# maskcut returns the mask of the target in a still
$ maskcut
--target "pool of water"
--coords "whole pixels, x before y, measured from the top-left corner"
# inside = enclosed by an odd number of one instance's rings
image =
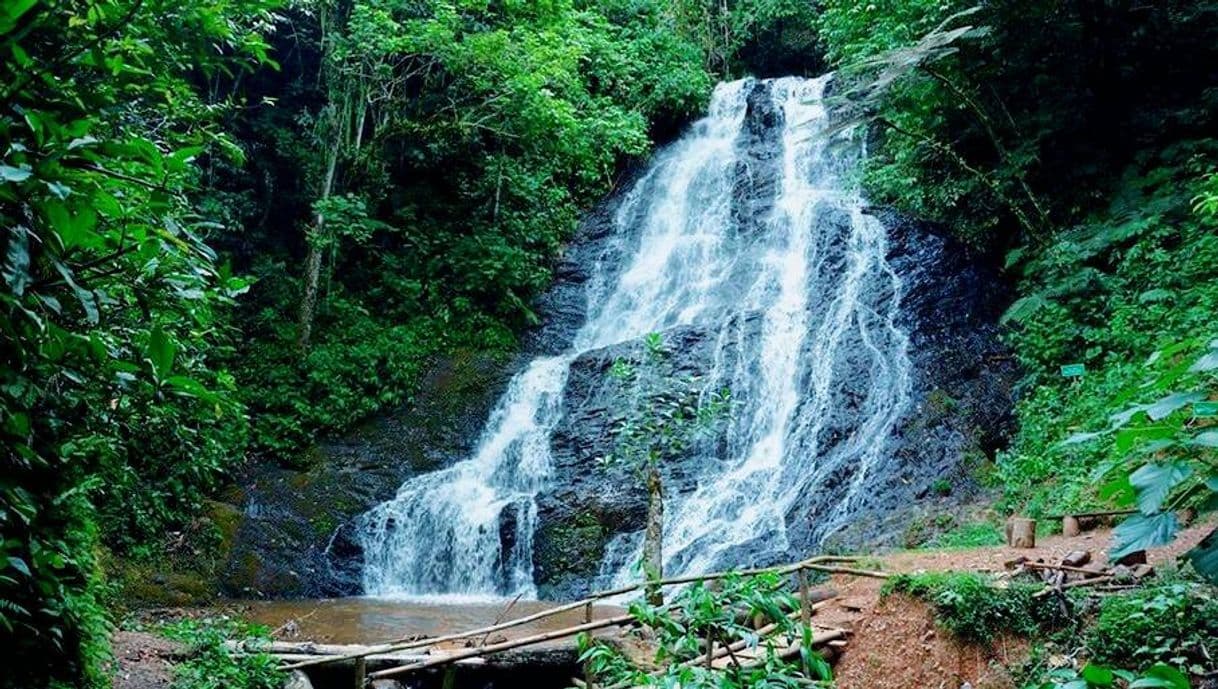
[[[533,614],[562,604],[536,601],[437,599],[402,599],[361,597],[321,600],[233,601],[228,607],[241,617],[277,630],[276,637],[285,640],[304,640],[340,644],[369,644],[413,636],[440,636],[469,630]],[[584,609],[577,609],[518,626],[504,632],[514,638],[573,626],[585,622]],[[623,608],[608,605],[594,607],[594,620],[622,614]],[[502,634],[491,634],[492,639]]]

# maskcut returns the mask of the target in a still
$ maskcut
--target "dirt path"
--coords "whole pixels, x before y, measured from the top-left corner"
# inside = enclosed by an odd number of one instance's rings
[[[880,599],[881,580],[835,575],[830,584],[840,595],[816,615],[819,623],[847,628],[854,632],[835,667],[838,689],[904,689],[911,687],[930,689],[958,689],[966,684],[975,689],[1012,689],[1015,685],[1008,669],[1027,659],[1028,643],[1015,639],[1001,639],[990,649],[960,644],[938,629],[928,605],[902,597]],[[967,549],[906,551],[876,558],[886,571],[903,572],[959,570],[1001,571],[1004,562],[1021,556],[1053,563],[1072,550],[1091,550],[1094,562],[1105,563],[1111,532],[1105,528],[1070,538],[1059,535],[1046,538],[1034,549],[1014,549],[1003,546]],[[1212,522],[1186,528],[1171,545],[1147,552],[1150,564],[1165,565],[1191,548],[1213,528]]]
[[[186,649],[180,644],[152,634],[137,632],[117,631],[112,639],[114,658],[112,667],[113,689],[168,689],[173,681],[173,663],[183,657]]]

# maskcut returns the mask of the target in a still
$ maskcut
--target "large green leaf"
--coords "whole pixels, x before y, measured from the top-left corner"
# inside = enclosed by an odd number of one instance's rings
[[[1160,464],[1152,463],[1143,466],[1130,475],[1130,482],[1136,492],[1138,509],[1144,514],[1151,515],[1159,511],[1163,503],[1174,488],[1192,475],[1192,469],[1186,464],[1180,463]]]
[[[1213,531],[1186,555],[1198,573],[1214,584],[1218,584],[1218,529]]]
[[[7,250],[7,255],[3,273],[5,281],[14,295],[19,297],[23,295],[26,287],[33,281],[29,273],[30,263],[28,232],[23,226],[10,229],[11,236]]]
[[[1118,451],[1122,453],[1128,453],[1140,441],[1155,441],[1168,439],[1174,436],[1177,429],[1171,426],[1156,425],[1158,426],[1145,426],[1122,429],[1116,433],[1115,444]]]
[[[172,370],[177,348],[176,343],[166,333],[159,324],[152,328],[149,339],[148,356],[154,372],[158,378],[166,378]]]
[[[4,0],[0,5],[0,35],[6,34],[12,31],[16,26],[21,17],[38,4],[38,0]]]
[[[1166,544],[1172,540],[1178,530],[1178,523],[1175,513],[1168,512],[1153,515],[1135,514],[1124,521],[1113,531],[1113,543],[1109,553],[1110,559],[1115,560],[1134,552]]]
[[[1157,663],[1146,671],[1142,676],[1129,685],[1131,689],[1190,689],[1190,684],[1188,678],[1178,670],[1163,663]]]
[[[1208,447],[1218,447],[1218,431],[1212,430],[1207,430],[1196,435],[1190,442],[1194,445]]]
[[[1081,674],[1082,678],[1090,685],[1098,687],[1109,687],[1114,683],[1115,677],[1111,669],[1106,667],[1089,663],[1082,669]]]
[[[27,168],[21,168],[0,164],[0,181],[18,183],[24,181],[30,177],[33,173]]]

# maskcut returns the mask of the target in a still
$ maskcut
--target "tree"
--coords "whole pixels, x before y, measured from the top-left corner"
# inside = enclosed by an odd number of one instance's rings
[[[705,393],[696,386],[697,379],[664,374],[665,363],[670,355],[658,333],[651,333],[644,339],[641,361],[637,366],[620,359],[615,362],[608,375],[620,385],[623,406],[614,423],[615,448],[613,453],[604,459],[604,463],[621,462],[639,474],[647,493],[647,514],[644,531],[642,565],[645,577],[653,583],[663,578],[663,561],[664,496],[662,466],[665,461],[677,458],[698,438],[714,430],[730,409],[730,394],[727,390]],[[660,586],[649,586],[646,592],[649,602],[658,606],[662,601]]]
[[[112,535],[129,525],[155,532],[193,506],[200,493],[242,451],[244,418],[231,396],[231,376],[212,368],[211,349],[224,340],[226,306],[246,285],[218,263],[204,238],[214,228],[194,213],[191,194],[197,187],[196,158],[230,149],[213,118],[226,104],[204,102],[193,79],[267,60],[262,33],[274,26],[273,1],[199,6],[161,0],[15,0],[0,8],[0,210],[2,271],[0,329],[3,334],[0,416],[4,453],[0,500],[0,645],[23,662],[8,664],[0,686],[44,686],[52,679],[79,685],[102,682],[100,663],[106,652],[105,616],[97,600],[98,511],[114,520]]]

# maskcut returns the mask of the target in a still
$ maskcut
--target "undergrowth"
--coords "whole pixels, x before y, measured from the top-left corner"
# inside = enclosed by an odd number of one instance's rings
[[[1029,659],[1013,670],[1024,687],[1086,689],[1093,687],[1153,687],[1181,689],[1191,686],[1188,677],[1212,677],[1218,670],[1218,589],[1174,571],[1167,571],[1151,584],[1124,592],[1099,596],[1079,588],[1069,592],[1064,606],[1059,598],[1033,596],[1044,587],[1040,583],[1005,582],[1000,586],[989,576],[972,572],[940,572],[897,575],[885,584],[882,595],[906,594],[931,604],[937,623],[962,642],[988,644],[1004,633],[1024,637],[1034,643]]]
[[[937,622],[952,634],[963,641],[989,643],[1002,633],[1032,636],[1060,628],[1069,621],[1062,615],[1058,602],[1047,598],[1035,598],[1033,594],[1042,587],[1034,584],[1012,583],[1003,587],[995,586],[991,577],[972,572],[934,572],[897,575],[886,582],[881,595],[901,593],[923,600],[933,607]]]
[[[283,675],[277,668],[277,661],[270,655],[263,653],[235,653],[230,647],[231,642],[244,642],[268,639],[267,628],[226,617],[199,620],[187,619],[161,626],[157,631],[165,637],[187,644],[189,648],[189,658],[176,666],[173,689],[279,689],[283,683]]]

